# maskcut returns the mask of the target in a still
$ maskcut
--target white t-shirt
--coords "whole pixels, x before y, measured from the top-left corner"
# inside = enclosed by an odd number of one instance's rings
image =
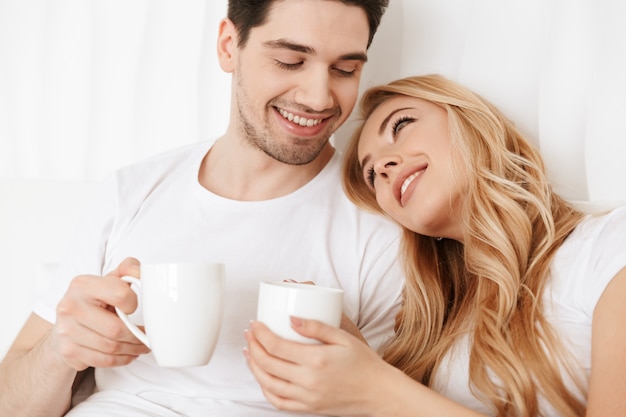
[[[118,171],[104,186],[60,269],[54,289],[45,295],[35,307],[35,313],[53,323],[55,319],[55,307],[73,277],[80,274],[102,274],[114,269],[125,257],[132,256],[144,262],[191,261],[216,261],[226,264],[226,301],[222,331],[214,354],[208,366],[193,368],[158,368],[151,354],[144,355],[128,366],[96,370],[97,398],[113,398],[118,391],[121,404],[133,398],[163,406],[183,415],[224,416],[267,416],[286,415],[275,410],[265,399],[247,366],[242,351],[245,345],[244,331],[255,317],[259,282],[266,280],[310,280],[319,285],[342,288],[345,293],[344,313],[355,322],[373,347],[378,348],[393,332],[394,317],[400,304],[403,275],[398,259],[399,227],[380,216],[358,210],[345,196],[341,184],[341,156],[337,153],[317,177],[295,192],[280,198],[257,202],[229,200],[208,191],[198,183],[198,169],[211,144],[207,142],[184,147]],[[83,404],[78,408],[85,411],[90,404]],[[126,408],[127,415],[139,415]]]
[[[598,300],[611,280],[622,268],[626,267],[626,207],[621,207],[603,216],[589,216],[573,231],[556,254],[551,266],[551,279],[544,295],[545,310],[546,317],[580,366],[579,371],[587,384],[591,368],[591,334],[593,313]],[[469,386],[469,337],[464,337],[445,358],[433,381],[433,388],[437,391],[461,404],[488,415],[492,415],[490,409],[471,393]],[[544,400],[540,400],[544,417],[558,416],[557,412]],[[574,389],[573,381],[568,381],[570,388]]]

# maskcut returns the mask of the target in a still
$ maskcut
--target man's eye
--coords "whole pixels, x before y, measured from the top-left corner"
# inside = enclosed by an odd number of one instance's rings
[[[363,66],[359,63],[355,63],[347,62],[334,67],[333,66],[333,70],[340,76],[345,77],[351,77],[357,75],[358,71]]]
[[[299,68],[302,64],[302,62],[292,63],[287,63],[277,60],[275,60],[276,65],[280,68],[286,70],[294,70]]]
[[[335,70],[340,76],[345,77],[350,77],[355,75],[356,73],[356,68],[349,68],[351,69],[344,68],[346,69],[339,68],[335,68]]]

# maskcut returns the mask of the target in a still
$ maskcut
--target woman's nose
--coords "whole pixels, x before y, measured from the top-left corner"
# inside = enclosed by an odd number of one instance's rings
[[[387,156],[389,157],[380,158],[374,166],[374,169],[377,174],[385,178],[388,178],[391,171],[395,169],[400,163],[400,158],[396,156]]]

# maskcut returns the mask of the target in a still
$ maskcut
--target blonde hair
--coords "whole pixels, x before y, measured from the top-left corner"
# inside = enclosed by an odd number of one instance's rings
[[[539,153],[498,109],[475,93],[437,74],[402,79],[368,90],[361,99],[361,117],[365,120],[383,102],[397,96],[416,97],[436,104],[447,110],[450,135],[463,169],[471,174],[464,205],[459,207],[465,220],[464,243],[445,239],[440,241],[405,229],[401,251],[406,275],[403,304],[396,321],[396,336],[385,349],[384,359],[427,387],[446,353],[461,336],[470,335],[470,385],[475,395],[491,406],[497,416],[538,417],[540,393],[563,416],[582,416],[586,409],[579,396],[584,394],[582,384],[576,377],[571,359],[544,315],[542,296],[548,280],[550,263],[556,251],[584,216],[552,191],[547,181],[543,162]],[[344,187],[350,199],[362,207],[384,214],[364,179],[357,153],[362,123],[347,146],[343,171]],[[563,371],[575,381],[579,393],[570,392],[564,382]]]

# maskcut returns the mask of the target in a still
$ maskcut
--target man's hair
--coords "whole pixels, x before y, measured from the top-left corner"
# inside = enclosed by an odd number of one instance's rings
[[[255,27],[263,25],[265,22],[273,4],[279,1],[287,1],[285,0],[229,0],[227,16],[233,23],[237,29],[239,37],[238,46],[244,47],[249,37],[250,30]],[[367,47],[369,47],[381,21],[383,15],[389,3],[389,0],[324,0],[327,1],[340,1],[344,4],[359,7],[365,11],[369,25],[369,37]]]

